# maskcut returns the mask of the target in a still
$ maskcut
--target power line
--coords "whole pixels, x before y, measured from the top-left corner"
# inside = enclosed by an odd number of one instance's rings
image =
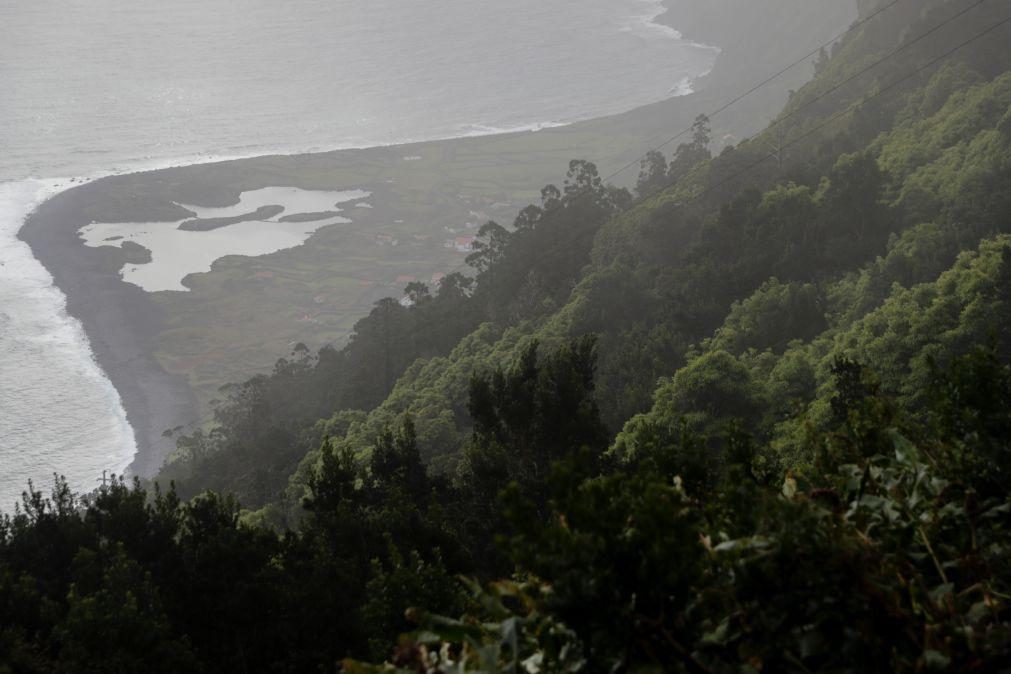
[[[868,16],[854,23],[847,29],[781,69],[777,72],[721,106],[707,116],[712,119],[747,97],[775,80],[793,68],[807,61],[822,50],[837,42],[851,32],[871,21],[903,0],[892,0]],[[602,180],[606,182],[623,172],[635,166],[648,156],[650,152],[658,151],[691,131],[693,127],[689,126],[661,143],[633,161],[612,173]]]
[[[947,58],[972,43],[982,38],[1003,26],[1011,23],[1011,15],[980,32],[949,50],[889,84],[863,99],[864,103],[879,97]],[[777,155],[772,153],[713,185],[709,186],[701,192],[688,200],[677,205],[683,206],[703,198],[707,194],[713,191],[757,167]],[[792,147],[831,124],[851,110],[847,109],[834,114],[826,120],[782,146],[780,150]],[[964,14],[966,9],[928,32],[930,34]],[[927,34],[916,39],[921,41]],[[564,243],[568,246],[571,242]],[[981,4],[982,0],[975,5]]]
[[[1011,15],[986,29],[902,77],[894,81],[865,98],[860,102],[865,103],[878,97],[902,84],[947,58],[972,43],[982,38],[1003,26],[1011,23]],[[682,206],[692,203],[714,190],[725,185],[755,168],[765,162],[776,157],[778,150],[765,156],[741,170],[713,185],[708,186],[701,192],[687,200],[677,204]],[[847,109],[836,113],[824,121],[783,145],[780,149],[786,149],[799,143],[833,123],[851,111]]]
[[[978,0],[916,38],[904,43],[894,50],[806,102],[801,106],[772,122],[768,129],[774,128],[870,71],[886,61],[927,38],[985,2],[987,0]],[[868,21],[902,0],[894,0],[889,4],[883,7],[836,38],[820,47],[781,71],[710,115],[710,119],[728,108],[734,103],[742,99],[808,58]],[[604,178],[605,182],[637,164],[647,157],[648,153]],[[690,131],[693,127],[688,127],[650,151],[657,151]]]
[[[846,109],[832,115],[828,119],[781,146],[775,151],[748,165],[741,170],[704,189],[692,197],[676,205],[684,206],[699,200],[708,194],[749,172],[777,155],[781,151],[798,144],[836,121],[850,111]],[[942,61],[972,43],[982,38],[1003,26],[1011,22],[1011,15],[945,52],[905,75],[885,86],[861,101],[865,103],[875,99]],[[560,249],[562,245],[570,245],[576,240],[572,239],[543,252],[537,259],[543,259],[548,252],[553,252]],[[932,34],[939,28],[952,22],[968,10],[964,10],[956,16],[952,17],[927,33]],[[968,9],[980,5],[985,0],[981,0]],[[456,271],[464,267],[465,263],[454,269]]]
[[[774,128],[791,117],[796,115],[878,66],[949,25],[987,0],[979,0],[941,22],[922,34],[900,46],[861,70],[800,106],[771,124],[768,129]],[[799,142],[838,118],[838,113],[827,121],[788,143],[782,145],[774,152],[717,184],[710,186],[682,205],[689,203],[736,178]],[[819,51],[820,47],[791,64],[726,104],[716,111],[714,115],[727,109],[744,98]],[[828,45],[879,16],[903,0],[893,0],[864,19],[854,24],[847,30],[823,46]],[[970,40],[913,72],[909,78],[942,60],[974,40]],[[643,156],[601,180],[606,182],[621,172],[633,166],[648,155]],[[691,131],[691,126],[665,141],[666,144]],[[450,270],[450,274],[458,272],[466,268],[468,263],[463,262]],[[894,83],[865,100],[871,100],[898,83]],[[987,33],[999,27],[1003,22],[992,27],[973,39],[978,39]]]
[[[794,116],[867,73],[886,61],[927,38],[985,2],[987,0],[978,0],[973,4],[966,7],[959,12],[912,40],[904,43],[891,52],[806,102],[803,105],[774,121],[768,128],[773,129]]]
[[[846,30],[837,35],[750,88],[746,91],[722,105],[708,116],[711,119],[735,105],[753,93],[766,86],[790,70],[857,29],[867,24],[903,0],[892,0],[866,17],[854,23]],[[691,131],[693,127],[689,126],[623,167],[602,178],[602,182],[606,183],[624,171],[636,165],[648,156],[649,152],[657,151]],[[468,266],[466,262],[462,262],[450,270],[447,275],[461,271]],[[818,98],[800,107],[791,114],[796,114],[818,100]],[[923,38],[922,35],[917,41]]]
[[[1011,23],[1011,15],[987,28],[903,76],[883,87],[874,93],[862,99],[861,103],[865,103],[883,95],[956,53],[967,46],[991,33],[1004,25]],[[698,194],[678,205],[683,206],[703,198],[705,195],[756,168],[761,164],[775,157],[777,152],[767,155],[737,172],[715,184],[708,187]],[[793,146],[808,138],[850,112],[849,108],[832,115],[828,119],[805,132],[779,148],[780,151]],[[939,28],[965,13],[967,9],[928,32],[933,33]],[[975,5],[981,4],[982,0]]]
[[[851,107],[837,112],[821,123],[803,133],[764,157],[703,190],[689,199],[678,204],[682,206],[698,201],[708,194],[749,172],[768,160],[773,158],[783,150],[798,144],[836,121],[851,111]],[[988,35],[1001,27],[1011,23],[1011,15],[992,25],[924,64],[861,100],[861,104],[876,99],[951,56],[967,46]],[[980,1],[945,21],[918,38],[913,42],[918,42],[985,1]],[[890,56],[878,61],[876,65],[893,56],[912,43],[908,43],[905,47],[895,50]],[[871,17],[874,17],[900,0],[896,0]],[[194,421],[186,427],[191,427],[198,422]],[[466,263],[453,270],[461,269]],[[836,90],[846,82],[832,89]],[[748,94],[744,94],[736,100],[739,100]],[[802,105],[794,114],[804,107]]]
[[[868,65],[809,100],[799,107],[772,121],[764,130],[768,131],[778,127],[791,118],[799,114],[830,95],[838,91],[848,84],[877,68],[887,61],[893,59],[913,45],[920,42],[983,4],[987,0],[976,0],[976,2],[947,18],[925,32],[912,39],[902,43],[894,50],[875,62]],[[790,147],[780,144],[773,155],[782,156],[783,151]],[[886,9],[896,4],[900,0],[896,0],[870,16],[876,16]],[[634,166],[634,162],[605,179],[609,180],[622,171]],[[666,188],[662,187],[649,195],[641,195],[640,199],[653,196]],[[641,162],[645,155],[635,162]],[[686,131],[681,131],[680,135]]]

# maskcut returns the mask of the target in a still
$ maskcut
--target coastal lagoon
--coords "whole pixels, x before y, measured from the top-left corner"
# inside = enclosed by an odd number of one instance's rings
[[[186,204],[178,204],[193,216],[172,222],[128,223],[93,223],[79,230],[84,242],[90,247],[117,246],[132,243],[142,247],[150,256],[150,262],[126,264],[121,273],[124,280],[151,292],[189,290],[182,282],[190,274],[209,271],[214,261],[229,255],[260,256],[300,245],[321,227],[352,222],[348,218],[338,215],[340,204],[359,201],[371,195],[363,190],[341,191],[304,190],[290,187],[270,187],[243,193],[236,204],[222,207],[204,207]],[[268,209],[274,214],[269,217],[259,219],[255,215]]]

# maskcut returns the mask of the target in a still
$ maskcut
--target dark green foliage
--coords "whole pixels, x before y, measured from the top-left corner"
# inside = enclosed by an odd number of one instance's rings
[[[828,328],[825,312],[825,301],[816,285],[795,283],[783,284],[773,277],[742,302],[734,303],[722,326],[717,330],[711,344],[712,348],[724,349],[735,354],[742,354],[748,350],[783,352],[792,340],[810,341]]]
[[[705,115],[700,115],[695,121],[691,128],[692,136],[690,142],[679,145],[671,159],[667,173],[668,183],[672,183],[686,176],[698,165],[712,157],[709,148],[711,140],[711,128],[709,118]]]
[[[363,629],[366,634],[374,635],[370,641],[370,651],[374,659],[381,660],[388,656],[390,643],[387,635],[403,633],[411,629],[412,624],[405,615],[405,607],[422,606],[439,606],[441,611],[452,614],[463,612],[464,598],[458,581],[446,572],[439,556],[431,563],[426,562],[415,550],[405,559],[391,543],[390,557],[387,568],[378,560],[374,560],[372,576],[366,588],[367,601],[362,610]]]
[[[669,163],[664,155],[658,150],[651,150],[640,163],[640,171],[636,187],[636,191],[640,197],[649,197],[688,175],[695,168],[711,158],[709,148],[712,132],[709,118],[705,115],[699,115],[690,129],[691,135],[690,142],[680,144],[675,151]]]
[[[628,193],[604,185],[594,164],[581,160],[572,160],[562,190],[550,184],[541,191],[541,206],[529,206],[519,213],[511,232],[493,222],[480,229],[480,239],[468,261],[477,271],[474,300],[482,306],[485,316],[498,322],[509,323],[542,315],[565,300],[587,262],[594,237],[600,226],[630,200]]]
[[[303,528],[283,535],[240,522],[234,501],[208,494],[182,504],[173,493],[152,495],[116,482],[79,503],[59,481],[51,499],[26,493],[24,510],[0,525],[1,663],[17,671],[332,671],[345,656],[390,658],[408,668],[444,640],[458,645],[436,656],[445,664],[466,656],[459,671],[478,671],[520,659],[553,671],[663,670],[668,671],[898,672],[1011,666],[1011,565],[1007,547],[1011,521],[1008,410],[1011,406],[1011,366],[983,348],[934,371],[924,413],[913,416],[881,391],[873,374],[853,361],[836,361],[832,426],[807,437],[815,462],[806,470],[761,479],[754,461],[764,450],[730,427],[716,446],[684,425],[666,432],[634,428],[636,451],[602,460],[591,451],[604,436],[592,400],[592,342],[584,339],[540,360],[534,346],[511,369],[474,382],[474,458],[501,457],[503,491],[496,499],[469,473],[456,489],[430,476],[420,462],[410,419],[380,439],[366,468],[328,440],[309,485]],[[455,570],[487,579],[511,570],[517,577],[466,598],[450,574]],[[683,385],[704,409],[709,378],[698,375]],[[738,365],[725,353],[712,362],[728,383]],[[394,636],[414,622],[425,627],[393,651]],[[467,524],[474,512],[486,517],[483,528]],[[436,616],[463,612],[471,616],[460,622]],[[497,562],[486,561],[498,538]],[[350,671],[374,669],[347,661]]]
[[[471,455],[484,454],[502,455],[503,463],[498,470],[506,480],[527,483],[544,480],[550,465],[575,449],[586,448],[600,452],[606,447],[609,435],[601,423],[594,396],[595,339],[583,338],[563,347],[543,360],[538,358],[538,343],[532,342],[509,371],[498,370],[489,377],[476,377],[472,380],[469,407],[474,424],[474,440]]]
[[[235,671],[333,671],[336,661],[350,654],[368,655],[369,639],[388,642],[405,628],[401,603],[424,603],[445,611],[460,609],[454,582],[445,569],[438,545],[447,545],[459,559],[459,547],[440,527],[439,509],[427,510],[424,501],[383,503],[381,495],[416,487],[396,460],[390,481],[362,487],[362,474],[325,451],[303,532],[280,537],[272,530],[240,523],[236,502],[207,493],[183,504],[172,493],[152,496],[117,482],[98,491],[93,500],[78,504],[59,482],[51,500],[36,493],[27,497],[25,511],[2,521],[0,544],[0,667],[24,672]],[[425,552],[400,553],[405,544]]]
[[[505,494],[517,532],[508,540],[520,577],[538,581],[512,587],[529,591],[511,612],[523,657],[550,671],[568,671],[567,653],[586,654],[579,671],[776,672],[855,672],[1002,671],[1011,665],[1011,566],[1007,550],[1011,513],[1009,477],[964,471],[956,458],[967,449],[956,433],[930,431],[898,410],[894,402],[876,392],[859,365],[839,363],[840,408],[847,415],[832,431],[809,438],[823,452],[818,473],[764,485],[752,479],[750,445],[738,437],[710,484],[686,487],[673,465],[650,460],[627,463],[606,474],[554,491],[555,513],[547,526],[530,517],[525,495],[517,488]],[[487,601],[459,623],[420,614],[423,630],[413,637],[434,650],[441,640],[462,645],[467,662],[443,650],[442,665],[457,661],[460,671],[490,671],[477,652],[503,666],[513,653],[502,632],[461,633],[456,627],[504,619]],[[1011,366],[997,364],[990,350],[961,359],[949,372],[940,374],[929,415],[944,427],[969,371],[1003,390],[1011,379]],[[995,443],[1007,449],[1008,435],[1004,426],[978,426],[971,452]],[[665,451],[685,452],[685,442],[671,442]],[[544,623],[557,625],[548,633],[537,628]]]
[[[417,445],[415,430],[412,422],[408,416],[396,436],[388,430],[379,438],[374,448],[370,463],[369,483],[372,488],[381,491],[377,495],[378,501],[389,501],[393,496],[389,490],[397,490],[406,498],[415,500],[423,498],[431,488],[426,469],[421,460]]]
[[[640,196],[648,196],[661,190],[668,185],[667,179],[668,165],[666,157],[660,152],[652,149],[640,162],[640,172],[637,180],[636,191]]]
[[[150,575],[143,572],[137,563],[125,556],[121,549],[114,549],[106,560],[97,561],[95,552],[83,549],[74,559],[75,581],[67,595],[67,613],[61,625],[54,631],[53,639],[58,645],[58,671],[77,672],[124,672],[128,671],[175,672],[192,668],[196,662],[186,643],[172,639],[169,622],[161,607],[158,594],[151,582]]]
[[[561,189],[551,185],[507,227],[487,222],[469,259],[475,276],[451,275],[435,291],[415,282],[404,290],[410,302],[380,301],[342,350],[296,348],[272,373],[227,389],[212,430],[180,439],[180,457],[162,475],[181,479],[181,495],[114,482],[82,500],[58,480],[50,498],[30,490],[17,514],[0,520],[0,672],[94,671],[376,672],[497,671],[845,672],[1011,671],[1011,218],[1011,57],[999,30],[877,97],[876,93],[1001,17],[1000,3],[927,0],[900,4],[818,56],[816,74],[765,133],[710,156],[711,121],[701,117],[670,159],[655,151],[643,160],[636,199],[602,181],[594,165],[573,160]],[[913,44],[916,36],[974,3],[963,19]],[[901,54],[867,67],[903,43]],[[347,657],[389,662],[371,667]]]
[[[470,297],[472,280],[456,272],[442,279],[434,297],[424,284],[411,283],[406,291],[415,304],[410,309],[389,298],[378,302],[369,315],[356,324],[350,343],[341,350],[326,346],[314,356],[304,349],[295,349],[290,359],[279,360],[270,376],[258,376],[222,391],[227,398],[215,408],[215,427],[209,434],[199,430],[178,440],[178,456],[163,469],[161,479],[178,481],[183,495],[191,495],[209,487],[238,494],[248,506],[262,505],[280,499],[291,475],[307,452],[321,441],[313,425],[337,409],[371,409],[388,395],[400,374],[418,358],[445,354],[462,337],[476,327],[481,317]]]
[[[609,439],[593,401],[593,339],[583,339],[538,360],[536,346],[506,374],[500,371],[486,380],[475,379],[472,406],[479,421],[473,444],[473,465],[487,465],[504,450],[514,448],[503,464],[503,482],[475,471],[459,487],[429,473],[420,456],[411,418],[379,435],[368,462],[359,462],[337,442],[325,439],[308,483],[300,531],[284,533],[242,522],[236,500],[207,492],[183,503],[174,492],[150,494],[116,480],[81,502],[58,480],[50,500],[38,492],[26,493],[21,513],[0,520],[0,605],[6,618],[0,625],[0,664],[21,671],[276,671],[333,670],[340,659],[349,655],[381,657],[396,635],[408,627],[403,609],[420,604],[444,613],[463,610],[463,596],[452,573],[500,573],[509,558],[493,548],[502,518],[496,495],[508,480],[543,504],[553,461],[590,449],[599,454]],[[586,463],[583,474],[596,472],[596,462]]]
[[[931,400],[933,429],[936,434],[947,439],[953,446],[952,459],[956,460],[952,472],[958,478],[963,475],[972,482],[975,490],[984,497],[1006,497],[1011,478],[1011,381],[1007,375],[1007,367],[1000,367],[1009,360],[1000,358],[995,351],[979,348],[968,357],[956,360],[946,372],[935,371],[931,382],[929,398]]]
[[[544,359],[538,358],[538,343],[532,342],[509,370],[498,370],[489,376],[477,376],[471,381],[469,410],[474,421],[473,439],[466,452],[460,478],[469,502],[463,523],[470,539],[490,541],[504,531],[505,524],[498,494],[506,485],[516,486],[530,497],[533,507],[530,516],[541,521],[547,514],[548,489],[554,462],[577,456],[584,476],[595,473],[609,436],[601,421],[593,393],[595,359],[593,338],[574,341]],[[487,549],[483,552],[489,563],[484,569],[500,571],[509,567],[497,550]]]

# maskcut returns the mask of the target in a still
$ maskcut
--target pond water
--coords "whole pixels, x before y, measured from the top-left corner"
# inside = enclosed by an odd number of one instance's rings
[[[236,204],[222,207],[206,207],[179,203],[194,216],[170,222],[91,223],[79,231],[85,245],[92,247],[109,246],[121,247],[129,241],[150,252],[150,262],[125,264],[121,272],[123,279],[150,292],[167,291],[189,291],[183,280],[190,274],[208,272],[215,261],[229,255],[260,256],[301,245],[315,232],[325,226],[350,223],[351,219],[333,214],[342,210],[338,205],[349,202],[360,202],[371,194],[363,190],[337,191],[304,190],[291,187],[269,187],[243,193]],[[205,220],[235,218],[241,220],[203,231],[180,229],[180,225],[196,218]],[[269,205],[284,209],[266,219],[256,219],[254,212]]]

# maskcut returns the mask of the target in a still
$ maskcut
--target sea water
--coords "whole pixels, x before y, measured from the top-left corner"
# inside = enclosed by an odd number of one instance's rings
[[[81,326],[66,315],[64,297],[16,234],[24,219],[39,202],[71,184],[54,176],[83,177],[220,158],[335,149],[546,127],[622,111],[690,90],[690,81],[710,69],[718,51],[683,40],[675,31],[652,21],[663,8],[655,0],[132,0],[0,0],[0,509],[8,510],[29,479],[48,487],[53,471],[65,474],[75,489],[91,489],[105,470],[122,472],[137,449],[118,394],[96,365]]]

